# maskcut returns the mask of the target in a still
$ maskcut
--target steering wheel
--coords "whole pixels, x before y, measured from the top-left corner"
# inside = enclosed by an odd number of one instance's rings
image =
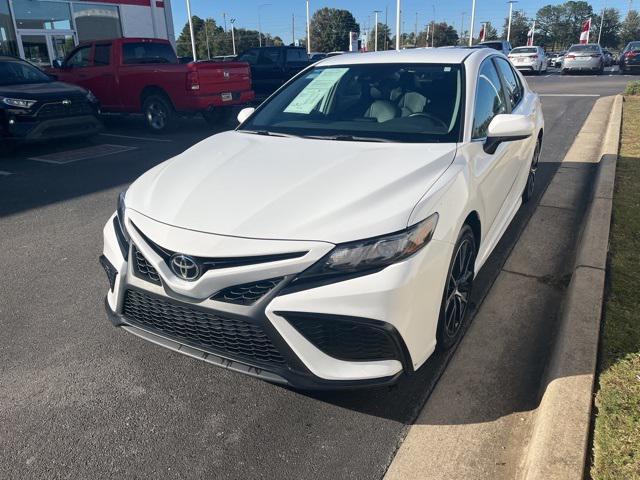
[[[414,117],[424,117],[433,122],[431,123],[437,124],[442,127],[446,130],[448,130],[449,126],[443,121],[441,119],[430,114],[425,112],[417,112],[412,114],[411,115],[410,113],[409,118]]]

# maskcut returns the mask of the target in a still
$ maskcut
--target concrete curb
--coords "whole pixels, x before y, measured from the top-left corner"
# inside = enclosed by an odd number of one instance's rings
[[[586,215],[573,273],[561,314],[559,327],[548,365],[542,398],[538,407],[527,453],[524,459],[522,480],[583,480],[588,444],[603,299],[616,164],[620,138],[623,98],[619,94],[614,101],[600,155],[600,159],[591,201]]]

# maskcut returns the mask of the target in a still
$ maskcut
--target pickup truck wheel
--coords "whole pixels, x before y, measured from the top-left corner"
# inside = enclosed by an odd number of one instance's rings
[[[176,116],[172,106],[167,99],[159,95],[151,95],[146,97],[143,103],[143,111],[148,129],[154,133],[162,133],[171,129],[174,125]]]
[[[212,126],[218,126],[227,123],[232,117],[233,109],[226,107],[222,107],[224,108],[219,108],[208,111],[202,113],[203,117],[208,124]]]

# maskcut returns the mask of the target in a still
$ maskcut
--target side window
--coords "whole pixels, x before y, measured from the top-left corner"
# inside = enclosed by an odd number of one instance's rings
[[[511,105],[511,110],[515,109],[523,97],[523,88],[517,76],[507,61],[498,57],[496,61],[499,70],[505,82],[505,85],[508,93],[509,99],[508,99]]]
[[[306,53],[307,52],[302,49],[287,49],[286,52],[286,61],[289,62],[293,62],[308,61],[308,58]]]
[[[250,64],[250,65],[254,65],[257,63],[259,54],[259,50],[255,49],[251,49],[241,55],[238,59],[238,61],[246,62]]]
[[[77,68],[86,67],[90,65],[90,58],[91,46],[86,46],[75,50],[67,60],[64,66],[71,68]]]
[[[506,103],[503,95],[503,91],[498,74],[493,63],[490,59],[484,62],[480,69],[477,85],[473,125],[472,138],[483,138],[487,136],[488,127],[492,119],[497,115],[507,112]]]
[[[105,66],[110,64],[111,44],[104,44],[100,45],[96,45],[94,53],[94,66]]]
[[[261,65],[273,65],[277,64],[280,56],[281,49],[275,48],[267,48],[262,50],[259,59],[258,63]]]
[[[170,44],[154,42],[132,42],[123,45],[123,64],[174,64],[178,63],[177,57]]]

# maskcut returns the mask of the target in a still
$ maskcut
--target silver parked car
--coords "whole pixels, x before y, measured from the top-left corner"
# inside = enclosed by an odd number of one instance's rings
[[[562,74],[566,74],[571,72],[584,71],[588,71],[595,72],[599,74],[603,73],[605,65],[605,61],[603,51],[599,44],[577,44],[571,46],[564,58],[562,66]]]

